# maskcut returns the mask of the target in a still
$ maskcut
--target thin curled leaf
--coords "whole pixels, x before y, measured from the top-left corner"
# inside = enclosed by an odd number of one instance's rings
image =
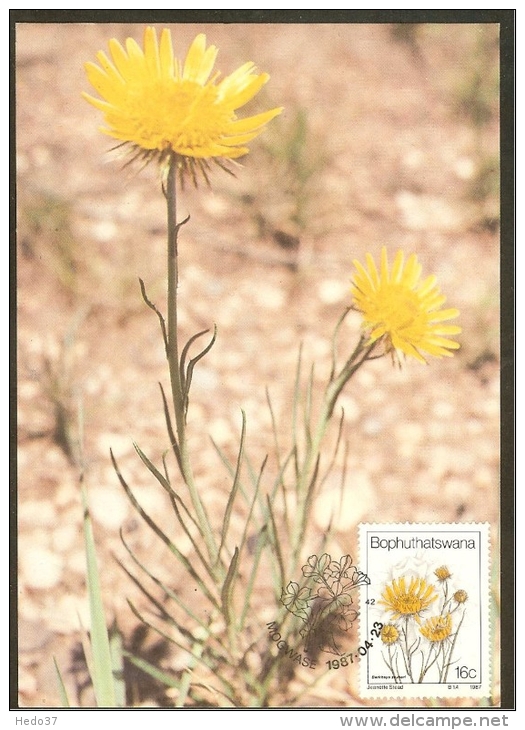
[[[189,393],[191,385],[193,373],[195,366],[210,350],[215,342],[217,334],[217,328],[214,324],[214,333],[210,342],[200,353],[189,361],[184,377],[183,396],[185,413],[187,411],[189,400]]]
[[[168,339],[166,325],[164,317],[160,311],[154,303],[147,297],[144,281],[139,277],[139,282],[143,299],[147,306],[154,311],[157,315],[159,320],[164,344],[165,348],[166,356],[168,356]]]
[[[181,353],[180,360],[180,374],[181,384],[184,391],[185,384],[186,368],[185,369],[186,358],[188,354],[190,348],[193,343],[199,338],[209,332],[209,328],[201,331],[190,337],[188,341],[184,347]]]

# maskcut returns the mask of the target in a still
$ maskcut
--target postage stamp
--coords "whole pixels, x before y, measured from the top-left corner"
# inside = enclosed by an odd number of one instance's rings
[[[370,580],[360,588],[360,684],[360,693],[363,698],[476,698],[490,696],[491,656],[490,640],[489,527],[486,523],[450,524],[361,524],[359,532],[360,566]]]

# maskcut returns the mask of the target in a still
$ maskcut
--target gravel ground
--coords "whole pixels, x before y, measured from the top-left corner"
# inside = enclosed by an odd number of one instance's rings
[[[498,52],[496,25],[229,25],[171,25],[176,54],[182,56],[197,31],[220,49],[218,67],[225,75],[249,58],[272,77],[253,105],[257,110],[282,105],[286,110],[251,147],[234,179],[217,169],[208,188],[183,190],[179,215],[192,214],[181,235],[180,327],[184,337],[217,323],[218,342],[195,373],[190,421],[196,472],[211,509],[222,504],[227,483],[206,434],[231,454],[237,449],[241,407],[247,414],[249,450],[257,464],[272,446],[265,388],[271,393],[278,424],[286,439],[297,354],[301,342],[306,368],[315,360],[314,395],[319,392],[330,368],[330,334],[348,302],[352,261],[370,251],[376,258],[382,246],[416,252],[427,273],[435,273],[450,305],[461,309],[461,349],[454,358],[395,368],[387,357],[368,364],[348,386],[342,398],[349,441],[348,482],[331,550],[354,551],[358,522],[490,522],[494,565],[498,565],[500,377],[499,352]],[[133,439],[151,456],[159,459],[167,446],[157,382],[167,382],[164,354],[156,317],[142,303],[137,278],[144,278],[150,298],[162,306],[164,293],[165,206],[155,168],[125,169],[108,152],[111,142],[99,133],[100,115],[79,97],[87,87],[82,65],[112,38],[142,37],[142,27],[121,24],[26,24],[17,26],[16,53],[18,185],[18,517],[19,705],[44,708],[60,704],[51,657],[56,657],[75,703],[92,703],[80,647],[79,619],[88,625],[78,468],[74,458],[79,400],[83,405],[85,477],[89,491],[108,617],[117,618],[128,645],[142,637],[125,601],[135,591],[112,557],[122,553],[118,530],[127,529],[139,551],[155,560],[157,547],[140,525],[110,466],[110,446],[143,504],[160,519],[166,507],[133,450]],[[347,684],[325,683],[307,696],[307,705],[361,705],[352,675]],[[335,488],[329,481],[317,500],[312,538],[325,529]],[[151,685],[135,678],[133,703],[155,704],[165,701]],[[359,321],[350,317],[342,335],[343,346],[354,347]],[[175,589],[183,590],[184,574],[164,565]],[[499,697],[498,667],[494,665],[494,698]],[[177,657],[163,657],[164,666],[176,667]],[[289,696],[277,696],[274,704],[288,704]]]

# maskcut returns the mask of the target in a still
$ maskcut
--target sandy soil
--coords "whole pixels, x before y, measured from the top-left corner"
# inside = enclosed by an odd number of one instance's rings
[[[229,25],[171,26],[177,55],[182,56],[195,33],[203,30],[220,50],[218,68],[226,74],[250,58],[272,78],[252,106],[257,110],[282,104],[284,113],[253,146],[234,179],[214,170],[211,189],[187,187],[180,196],[180,215],[192,214],[181,235],[181,336],[218,325],[218,342],[195,372],[190,421],[196,471],[212,512],[222,504],[228,483],[206,434],[232,455],[237,448],[241,407],[247,414],[249,450],[257,464],[271,448],[272,438],[265,388],[270,390],[280,429],[286,439],[297,354],[301,342],[306,369],[316,360],[314,394],[322,388],[330,363],[330,336],[347,303],[352,261],[369,251],[377,257],[382,246],[416,252],[427,273],[435,273],[451,306],[461,309],[461,349],[454,358],[394,368],[387,357],[368,365],[346,389],[342,401],[349,444],[347,500],[330,549],[354,551],[359,521],[480,521],[491,523],[494,566],[498,560],[499,476],[499,377],[498,64],[497,27],[467,25]],[[150,636],[143,637],[125,599],[137,593],[112,556],[124,556],[118,532],[121,527],[152,561],[162,558],[119,486],[109,459],[110,446],[144,505],[160,518],[166,505],[133,450],[133,439],[156,460],[168,446],[157,382],[167,382],[164,354],[156,317],[141,301],[138,276],[161,308],[164,301],[165,213],[155,166],[124,171],[109,153],[110,141],[99,133],[100,115],[79,97],[88,87],[82,65],[112,38],[142,37],[142,28],[131,25],[63,24],[21,24],[17,27],[18,275],[18,360],[19,694],[21,706],[55,706],[60,702],[51,658],[56,657],[75,703],[92,703],[80,645],[79,619],[88,625],[78,465],[74,462],[78,435],[78,403],[82,403],[84,456],[108,618],[117,618],[128,647],[160,654],[162,666],[177,667],[177,658]],[[360,703],[353,676],[348,683],[326,683],[306,696],[308,704],[352,706]],[[133,704],[167,702],[160,690],[134,675],[127,690]],[[316,506],[312,538],[326,527],[327,506],[334,500],[328,483]],[[343,333],[343,346],[354,347],[358,322],[350,317]],[[181,591],[185,577],[176,565],[160,566]],[[498,667],[494,666],[494,697],[498,696]],[[279,694],[273,703],[288,704],[289,697]]]

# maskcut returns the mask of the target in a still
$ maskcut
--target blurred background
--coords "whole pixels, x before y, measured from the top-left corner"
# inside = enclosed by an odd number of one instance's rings
[[[232,456],[238,447],[241,408],[247,412],[247,445],[256,464],[273,448],[265,388],[270,392],[279,428],[286,442],[298,349],[301,343],[306,371],[315,360],[315,386],[321,391],[330,368],[330,338],[338,318],[348,305],[353,262],[369,252],[377,259],[382,247],[416,253],[426,274],[435,274],[450,306],[460,309],[461,348],[453,358],[395,368],[388,357],[368,364],[347,387],[341,399],[349,445],[346,488],[331,553],[355,552],[358,522],[487,521],[492,525],[493,570],[498,571],[499,467],[499,28],[495,24],[247,24],[170,25],[176,55],[181,59],[198,31],[220,49],[216,67],[225,76],[249,59],[272,78],[243,114],[283,105],[285,110],[256,141],[232,178],[218,168],[212,173],[212,188],[187,186],[179,196],[179,217],[192,216],[180,234],[180,325],[184,339],[217,323],[218,343],[196,369],[189,418],[197,477],[210,508],[222,506],[228,482],[207,435]],[[100,133],[101,114],[80,98],[81,91],[90,91],[82,66],[113,38],[142,40],[143,26],[124,24],[18,24],[16,30],[18,371],[19,687],[21,706],[56,706],[59,698],[51,659],[54,655],[78,704],[91,702],[77,626],[88,623],[78,467],[79,403],[83,414],[83,456],[109,618],[117,620],[129,648],[173,667],[165,647],[138,628],[125,600],[134,590],[112,556],[122,554],[118,532],[122,526],[154,561],[156,553],[118,483],[108,455],[111,447],[139,498],[152,514],[162,515],[166,505],[133,450],[132,439],[152,458],[160,458],[168,446],[158,384],[168,379],[157,318],[142,302],[137,277],[144,279],[149,297],[162,309],[165,302],[165,208],[157,167],[126,167],[109,152],[113,140]],[[348,683],[327,685],[308,698],[309,705],[359,705],[354,677]],[[138,677],[129,678],[128,699],[135,704],[164,702],[157,689]],[[336,488],[328,480],[315,506],[316,530],[326,530]],[[354,350],[360,319],[349,317],[343,329],[339,351]],[[498,667],[494,665],[495,697],[498,693]]]

